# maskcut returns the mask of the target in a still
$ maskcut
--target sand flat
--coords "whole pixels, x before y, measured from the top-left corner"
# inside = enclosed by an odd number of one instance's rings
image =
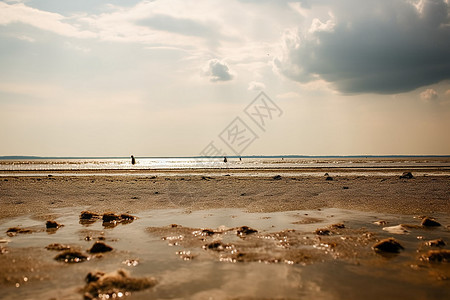
[[[321,176],[282,176],[280,180],[271,179],[281,171],[252,176],[197,175],[185,176],[181,170],[176,175],[166,176],[119,175],[97,176],[92,175],[80,176],[7,176],[0,178],[0,204],[2,208],[1,219],[22,215],[46,216],[48,209],[75,206],[86,206],[93,210],[109,210],[136,212],[143,210],[165,208],[181,208],[193,210],[217,208],[240,208],[255,212],[284,211],[327,207],[402,214],[431,214],[435,212],[450,213],[450,176],[418,176],[412,179],[401,179],[397,176],[334,176],[332,182]]]
[[[400,179],[398,174],[368,174],[355,176],[349,173],[300,175],[288,171],[276,170],[245,174],[222,170],[218,172],[177,170],[168,173],[129,174],[82,172],[74,174],[57,173],[21,176],[1,176],[0,181],[0,204],[2,211],[0,218],[0,283],[4,299],[31,298],[82,299],[86,274],[128,274],[122,280],[155,280],[156,284],[137,291],[134,286],[120,291],[116,276],[103,293],[121,293],[131,299],[164,298],[182,298],[201,299],[212,296],[216,299],[257,299],[266,297],[284,299],[308,297],[320,299],[374,299],[395,297],[438,299],[447,297],[450,293],[447,283],[450,273],[449,263],[445,261],[427,261],[429,251],[448,251],[450,240],[450,175],[416,175],[411,179]],[[133,221],[107,225],[99,218],[87,223],[79,219],[82,211],[87,209],[100,215],[108,212],[132,214],[138,218]],[[58,252],[47,250],[51,244],[68,245],[86,260],[70,264],[55,260]],[[398,253],[385,255],[375,252],[371,247],[377,242],[393,236],[405,248]],[[96,241],[112,247],[112,251],[98,255],[89,252]],[[434,217],[443,225],[435,228],[421,226],[421,215]],[[389,233],[382,228],[407,224],[408,234]],[[236,229],[247,225],[258,231],[250,235],[236,235]],[[45,230],[48,219],[64,225],[56,230]],[[32,230],[28,233],[6,234],[10,227]],[[428,241],[443,240],[445,245],[430,246]]]

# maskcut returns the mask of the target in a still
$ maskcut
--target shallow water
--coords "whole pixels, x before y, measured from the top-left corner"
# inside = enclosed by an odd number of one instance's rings
[[[255,169],[259,170],[272,169],[309,169],[332,168],[346,168],[350,169],[359,168],[379,168],[383,170],[393,168],[412,168],[416,169],[425,168],[442,168],[448,171],[450,167],[450,157],[442,157],[326,157],[318,158],[314,157],[296,158],[289,158],[279,157],[275,158],[263,157],[246,157],[241,160],[237,158],[229,158],[227,163],[222,162],[224,158],[137,158],[136,164],[132,165],[130,158],[72,158],[50,159],[0,159],[0,171],[71,171],[116,170],[132,170],[136,171],[143,170],[166,170],[179,169],[183,170],[198,169]]]
[[[109,272],[122,268],[128,270],[133,277],[154,276],[159,283],[151,289],[131,293],[127,299],[201,299],[266,298],[296,299],[306,297],[317,299],[377,299],[381,298],[442,299],[450,295],[449,281],[450,273],[450,263],[428,263],[419,260],[420,254],[430,249],[424,246],[424,241],[439,238],[450,243],[450,217],[445,215],[433,215],[443,226],[430,229],[416,228],[410,230],[409,234],[397,235],[384,231],[383,226],[375,225],[373,221],[386,220],[388,226],[403,224],[421,224],[416,216],[378,214],[329,208],[321,210],[266,213],[249,213],[236,209],[220,209],[189,212],[181,209],[152,210],[135,214],[139,218],[130,224],[119,224],[113,228],[105,228],[100,220],[88,226],[79,224],[79,215],[84,207],[53,210],[48,213],[59,216],[54,220],[65,225],[53,233],[46,232],[44,223],[28,217],[21,217],[8,220],[0,224],[0,243],[9,253],[0,254],[0,260],[9,264],[0,264],[0,274],[5,274],[0,282],[2,299],[83,299],[79,289],[84,286],[84,279],[88,272],[98,270]],[[217,254],[201,248],[206,242],[221,240],[228,243],[243,244],[264,241],[285,229],[296,229],[294,237],[307,242],[297,247],[318,254],[301,263],[275,262],[268,260],[245,262],[222,262]],[[78,264],[66,264],[53,260],[58,252],[46,250],[45,246],[54,243],[67,244],[80,247],[84,251],[88,250],[98,237],[104,237],[104,242],[113,247],[114,251]],[[375,240],[393,236],[406,248],[398,255],[383,256],[371,251],[372,237],[356,244],[354,250],[332,251],[326,244],[326,239],[359,241],[367,233],[371,233]],[[177,230],[168,228],[169,224],[180,224],[190,233],[199,228],[232,228],[245,225],[259,230],[255,237],[241,238],[232,231],[206,238],[202,241],[187,233],[177,246],[170,238],[179,236]],[[323,228],[337,223],[344,223],[347,230],[328,237],[319,237],[313,232],[318,228]],[[15,226],[30,227],[37,232],[9,237],[5,234],[7,229]],[[264,248],[264,246],[252,249],[269,257],[275,252],[282,253],[283,248]],[[177,254],[180,250],[194,254],[193,260],[184,260]],[[85,236],[90,236],[92,240],[86,241]],[[20,262],[21,256],[27,263]]]

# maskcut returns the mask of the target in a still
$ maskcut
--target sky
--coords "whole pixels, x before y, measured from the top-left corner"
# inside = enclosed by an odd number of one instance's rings
[[[239,0],[158,0],[152,1],[126,0],[0,0],[0,155],[75,156],[182,156],[209,155],[450,155],[450,0],[305,0],[301,1]]]

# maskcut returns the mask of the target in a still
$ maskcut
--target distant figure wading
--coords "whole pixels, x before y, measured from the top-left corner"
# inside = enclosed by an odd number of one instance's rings
[[[227,163],[227,159],[225,155],[224,158],[224,163]]]
[[[133,165],[137,162],[136,161],[133,155],[131,155],[131,162]]]

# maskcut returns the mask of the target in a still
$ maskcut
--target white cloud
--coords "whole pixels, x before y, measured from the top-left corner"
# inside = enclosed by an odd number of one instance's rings
[[[140,43],[148,45],[200,48],[216,47],[221,39],[230,39],[222,18],[211,1],[204,1],[200,4],[196,1],[167,0],[169,1],[142,1],[131,7],[125,7],[113,5],[108,5],[110,11],[96,15],[92,14],[80,17],[78,22],[87,24],[92,30],[98,33],[100,39],[108,41]]]
[[[57,34],[65,36],[81,38],[91,38],[97,36],[91,31],[81,30],[74,25],[69,24],[67,18],[59,14],[40,10],[27,6],[23,3],[11,4],[0,2],[0,25],[6,25],[14,23],[24,23],[38,28],[44,30],[56,33]]]
[[[311,26],[309,30],[309,33],[313,34],[317,32],[333,32],[335,25],[336,25],[334,20],[332,18],[328,20],[325,22],[321,22],[318,18],[314,18],[312,22]]]
[[[264,90],[266,87],[264,83],[255,81],[253,81],[249,83],[248,90],[253,91],[255,91]]]
[[[102,41],[142,45],[143,48],[178,49],[184,52],[182,59],[185,64],[189,61],[191,69],[203,61],[217,57],[227,57],[227,62],[256,72],[268,67],[267,62],[273,59],[279,40],[279,34],[287,24],[302,17],[283,3],[262,4],[258,2],[244,3],[234,0],[227,1],[225,6],[220,0],[157,0],[155,1],[142,1],[130,5],[100,4],[96,1],[92,8],[81,11],[65,10],[65,14],[48,11],[33,6],[33,1],[21,3],[0,3],[0,25],[8,25],[20,22],[67,37],[76,38],[92,37],[97,41]],[[28,32],[24,30],[25,35],[31,39],[38,39],[33,31]],[[77,45],[77,41],[71,41],[72,45]],[[86,52],[87,48],[78,50]],[[46,5],[49,11],[52,6]]]
[[[424,100],[427,101],[434,100],[438,98],[438,94],[434,89],[428,88],[430,89],[426,89],[424,92],[420,93],[420,97]]]
[[[204,74],[209,77],[210,81],[214,82],[223,81],[228,81],[232,80],[234,76],[226,63],[217,59],[212,59],[208,61],[207,65],[204,69]]]

